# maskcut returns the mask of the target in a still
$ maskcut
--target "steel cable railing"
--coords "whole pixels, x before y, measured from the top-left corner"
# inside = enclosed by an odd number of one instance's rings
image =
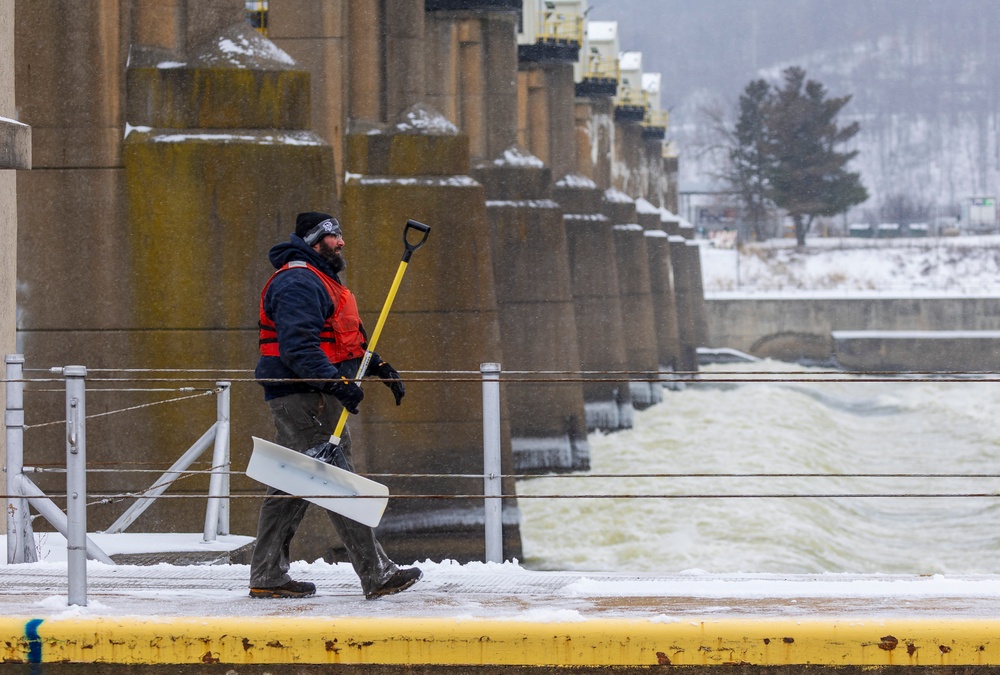
[[[999,473],[939,472],[901,472],[897,473],[739,472],[562,473],[518,474],[501,473],[498,465],[481,473],[374,473],[362,475],[372,479],[484,479],[484,488],[492,483],[495,489],[479,494],[393,494],[393,500],[484,500],[484,504],[499,507],[502,500],[631,499],[683,500],[688,499],[921,499],[994,498],[1000,495],[992,491],[821,491],[743,491],[736,493],[701,491],[669,492],[589,492],[578,494],[519,494],[500,491],[501,480],[530,480],[546,478],[625,479],[780,479],[998,479]],[[731,384],[870,383],[1000,383],[1000,373],[993,371],[934,371],[901,373],[890,371],[850,374],[837,370],[785,370],[657,372],[626,370],[588,371],[499,371],[499,365],[491,378],[484,377],[487,371],[411,371],[404,373],[406,381],[436,384],[482,383],[484,387],[519,384],[642,381],[667,385],[676,382],[691,385]],[[88,419],[133,412],[158,406],[227,393],[229,382],[257,382],[249,369],[102,369],[86,370],[88,393],[143,394],[159,393],[184,394],[159,401],[137,404],[91,414],[28,425],[23,423],[23,398],[25,384],[31,393],[65,393],[69,399],[69,389],[45,388],[60,379],[51,377],[52,370],[25,370],[18,376],[3,379],[8,388],[8,420],[19,421],[21,431],[63,424],[69,427]],[[134,500],[207,498],[202,494],[164,494],[166,489],[191,478],[209,476],[219,489],[209,491],[208,504],[227,504],[230,499],[263,499],[263,494],[229,494],[229,477],[245,475],[229,468],[227,453],[224,462],[211,462],[206,469],[172,468],[166,473],[143,462],[115,462],[113,467],[87,466],[87,473],[159,473],[162,477],[145,490],[87,494],[88,506]],[[38,465],[24,467],[20,473],[69,473],[68,467]],[[9,479],[5,501],[25,500],[24,491],[10,489]],[[71,500],[77,497],[71,489],[63,493],[48,493],[47,498]],[[494,415],[484,413],[484,424],[499,417],[499,406]],[[498,537],[500,528],[498,515],[490,525]],[[287,498],[331,497],[330,495],[288,495]],[[230,377],[223,388],[216,378],[224,374]],[[11,397],[11,385],[20,386],[21,394]],[[33,378],[28,375],[43,372],[49,376]],[[184,385],[149,387],[153,383]],[[209,382],[216,386],[201,389],[200,384]],[[218,416],[228,422],[228,410]],[[496,556],[496,549],[489,549],[487,555]]]

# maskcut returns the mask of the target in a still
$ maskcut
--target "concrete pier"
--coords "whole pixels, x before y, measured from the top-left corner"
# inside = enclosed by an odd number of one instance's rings
[[[707,335],[706,319],[702,288],[700,256],[699,246],[685,237],[673,235],[669,237],[681,349],[681,354],[678,365],[678,371],[691,372],[698,370],[698,364],[696,351],[698,347],[706,345]]]
[[[347,171],[352,175],[345,184],[341,213],[346,234],[357,230],[359,245],[348,251],[347,281],[357,298],[362,317],[378,317],[403,253],[402,232],[409,218],[432,226],[428,243],[413,256],[376,351],[400,370],[477,372],[483,362],[503,362],[504,346],[500,336],[490,232],[484,187],[469,175],[468,137],[433,109],[417,105],[389,126],[348,135]],[[476,381],[442,381],[409,382],[405,401],[397,408],[381,385],[367,386],[362,418],[351,427],[360,431],[361,472],[401,474],[482,474],[482,406],[469,402],[481,400],[481,385]],[[433,495],[474,494],[482,492],[482,479],[396,476],[385,481],[394,495],[429,495],[391,501],[378,532],[389,554],[400,560],[450,557],[461,561],[483,558],[482,530],[485,516],[482,504],[464,500],[437,499]],[[520,556],[516,503],[505,503],[505,556]],[[502,411],[503,474],[512,475],[508,412]],[[513,494],[513,480],[507,479],[504,494]]]
[[[627,364],[628,370],[637,373],[629,383],[633,404],[636,409],[642,410],[662,400],[662,387],[651,379],[658,370],[660,362],[657,344],[657,330],[651,284],[647,239],[640,224],[613,225],[612,229],[616,256],[622,318],[625,326]]]
[[[593,373],[592,380],[584,382],[585,406],[588,430],[612,431],[632,427],[634,413],[627,378],[621,375],[601,375],[608,371],[621,373],[627,369],[627,356],[618,282],[617,261],[610,220],[600,211],[601,193],[593,182],[581,176],[572,175],[556,183],[552,194],[556,201],[575,211],[564,214],[581,369]]]
[[[681,352],[673,274],[668,233],[664,230],[663,211],[643,198],[636,200],[637,221],[644,231],[648,261],[650,284],[651,304],[654,316],[655,333],[659,366],[662,371],[676,371]]]
[[[663,399],[660,386],[653,387],[649,379],[640,374],[655,372],[658,368],[658,357],[656,353],[656,328],[650,293],[650,284],[646,246],[641,226],[637,224],[636,201],[624,193],[610,187],[603,192],[601,209],[611,222],[618,280],[626,355],[626,370],[635,373],[628,382],[633,405],[637,409],[644,409]]]
[[[551,171],[537,159],[512,148],[499,158],[474,169],[472,174],[485,186],[493,252],[494,275],[506,371],[554,372],[550,382],[518,382],[516,375],[504,389],[510,415],[512,449],[515,473],[589,470],[590,458],[582,382],[556,382],[581,369],[570,275],[568,247],[562,208],[550,198]]]
[[[666,372],[678,370],[682,352],[678,323],[677,305],[675,295],[669,236],[663,230],[649,229],[644,231],[648,259],[653,310],[656,327],[657,350],[660,369]]]

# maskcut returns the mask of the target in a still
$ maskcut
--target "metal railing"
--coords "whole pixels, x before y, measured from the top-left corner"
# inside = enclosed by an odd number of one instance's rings
[[[603,57],[597,54],[593,54],[587,59],[585,71],[582,77],[592,79],[608,79],[616,82],[620,82],[620,62],[618,58],[614,57]]]
[[[582,44],[584,28],[584,20],[581,15],[569,12],[546,9],[538,13],[538,30],[536,38],[538,42],[553,42]]]
[[[90,558],[108,564],[116,564],[87,534],[87,518],[86,367],[76,365],[51,369],[53,374],[62,376],[65,381],[66,415],[66,492],[67,508],[65,513],[25,474],[32,469],[24,466],[24,390],[24,356],[19,354],[8,354],[5,358],[6,407],[5,414],[7,456],[5,505],[7,532],[7,563],[37,562],[29,505],[66,538],[69,579],[69,604],[86,604],[86,560]],[[215,389],[209,392],[217,395],[217,421],[150,488],[135,494],[121,495],[138,500],[106,532],[121,533],[143,513],[210,445],[214,448],[205,519],[204,541],[209,542],[229,533],[229,490],[230,456],[229,433],[230,402],[228,382],[217,382]]]
[[[642,381],[664,385],[723,385],[777,382],[812,383],[901,382],[900,372],[845,373],[841,372],[755,371],[699,373],[693,372],[585,371],[502,371],[500,363],[483,363],[478,372],[419,373],[408,382],[481,382],[483,413],[483,474],[428,473],[424,474],[373,474],[369,477],[483,478],[483,494],[416,494],[394,495],[398,499],[482,500],[484,507],[485,560],[492,563],[504,561],[501,506],[504,499],[758,499],[996,497],[994,492],[875,492],[851,491],[792,493],[738,493],[672,492],[556,494],[503,494],[502,480],[527,476],[502,474],[500,386],[507,383],[545,383]],[[7,495],[8,562],[29,562],[37,560],[28,511],[29,505],[66,536],[70,585],[69,604],[86,604],[86,558],[114,563],[87,538],[86,515],[86,422],[88,418],[86,403],[87,369],[80,365],[54,369],[65,381],[66,427],[66,515],[25,475],[23,447],[24,417],[24,358],[20,355],[6,356]],[[138,500],[108,530],[120,533],[190,467],[195,458],[214,444],[205,527],[205,540],[228,533],[229,475],[229,382],[216,382],[216,388],[207,393],[217,394],[217,422],[145,492],[113,496]],[[600,480],[615,478],[768,478],[791,477],[843,478],[998,478],[994,473],[808,473],[741,473],[655,472],[638,474],[612,473],[533,474],[531,478],[586,478]],[[908,372],[902,379],[909,383],[963,381],[1000,384],[1000,375],[993,372],[972,373]],[[177,495],[184,498],[202,498],[196,495]],[[257,499],[261,495],[237,495]],[[296,499],[311,495],[288,495]]]
[[[668,120],[669,118],[668,111],[664,110],[656,110],[649,108],[646,112],[645,118],[642,123],[643,126],[655,127],[659,127],[664,129],[668,128]]]
[[[639,89],[628,87],[624,87],[619,84],[618,94],[615,99],[615,104],[619,106],[636,107],[644,107],[648,108],[648,93]]]

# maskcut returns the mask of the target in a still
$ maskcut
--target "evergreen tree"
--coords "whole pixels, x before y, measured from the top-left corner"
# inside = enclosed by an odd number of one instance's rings
[[[771,163],[768,167],[769,195],[776,205],[786,210],[794,222],[797,244],[804,247],[806,234],[817,216],[833,216],[867,200],[868,194],[860,179],[860,174],[845,170],[847,163],[857,155],[857,151],[840,152],[836,149],[859,132],[858,122],[840,128],[836,122],[837,115],[850,100],[850,96],[828,99],[825,87],[813,80],[806,80],[805,71],[797,66],[784,70],[784,86],[776,90],[767,112],[768,144]]]
[[[769,133],[767,119],[768,110],[772,103],[774,95],[770,86],[764,79],[749,82],[740,98],[739,103],[740,116],[731,135],[732,144],[728,154],[728,172],[725,177],[739,195],[756,240],[761,241],[767,238],[764,228],[769,207],[770,174],[772,170],[772,157],[769,151]]]

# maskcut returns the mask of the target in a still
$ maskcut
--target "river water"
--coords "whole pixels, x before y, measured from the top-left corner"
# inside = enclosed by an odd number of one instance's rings
[[[914,376],[883,381],[780,363],[710,365],[701,371],[706,382],[667,392],[662,403],[636,414],[634,429],[611,434],[591,434],[592,465],[590,473],[518,480],[524,565],[529,568],[661,573],[689,571],[767,573],[1000,573],[1000,477],[846,477],[842,474],[1000,474],[1000,384],[979,380],[926,382]],[[611,474],[838,474],[834,477],[593,477]],[[940,497],[813,497],[846,494],[967,495]],[[637,494],[669,495],[673,498],[575,498],[580,495],[633,495]],[[570,495],[574,498],[529,498],[538,495]],[[746,495],[805,495],[790,497],[750,497]]]

